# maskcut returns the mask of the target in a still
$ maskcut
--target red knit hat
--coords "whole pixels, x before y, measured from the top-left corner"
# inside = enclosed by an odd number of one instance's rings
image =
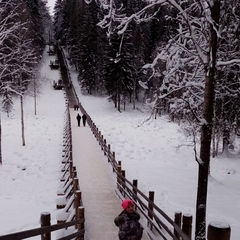
[[[134,207],[134,202],[132,200],[128,199],[124,200],[123,200],[122,204],[121,204],[123,209],[126,210],[126,209],[129,205],[133,205]]]

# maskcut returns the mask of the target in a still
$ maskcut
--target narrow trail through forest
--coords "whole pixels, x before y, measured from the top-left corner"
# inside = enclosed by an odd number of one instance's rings
[[[69,78],[68,70],[65,64],[64,56],[62,51],[58,50],[58,55],[62,80],[65,86],[67,98],[69,103],[71,120],[73,157],[73,163],[76,167],[79,180],[79,185],[82,192],[82,199],[85,210],[85,240],[91,240],[95,239],[102,240],[118,239],[118,229],[115,225],[113,220],[122,210],[121,205],[121,201],[117,196],[115,192],[116,186],[116,176],[112,173],[112,169],[102,151],[89,126],[84,127],[81,121],[81,125],[78,128],[76,117],[78,113],[83,114],[78,110],[74,110],[73,106],[78,102],[74,89]],[[142,240],[146,240],[149,239],[145,233]]]

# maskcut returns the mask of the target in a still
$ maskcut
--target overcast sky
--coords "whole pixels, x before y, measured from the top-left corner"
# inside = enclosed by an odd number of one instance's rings
[[[48,5],[50,8],[50,14],[53,15],[53,9],[55,4],[55,0],[47,0],[48,4]]]

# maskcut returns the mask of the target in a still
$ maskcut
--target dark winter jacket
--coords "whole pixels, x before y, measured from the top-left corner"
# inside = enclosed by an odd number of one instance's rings
[[[83,121],[86,121],[87,118],[85,114],[83,114],[82,117]]]
[[[119,227],[119,239],[122,240],[141,240],[143,232],[143,228],[139,222],[140,216],[137,212],[129,213],[128,213],[125,211],[124,211],[120,213],[119,216],[114,219],[114,221],[115,225]]]

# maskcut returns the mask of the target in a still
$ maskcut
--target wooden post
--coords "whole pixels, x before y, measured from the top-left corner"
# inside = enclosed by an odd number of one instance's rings
[[[78,192],[77,190],[74,194],[74,207],[76,211],[76,216],[78,213],[78,208],[81,204],[81,194],[82,196],[81,191],[78,190]],[[76,228],[77,230],[77,226],[76,224]]]
[[[115,172],[115,166],[114,168],[115,163],[114,165],[115,161],[115,152],[113,152],[112,155],[112,162],[113,172]]]
[[[73,175],[73,161],[71,159],[69,163],[70,172],[70,176],[72,179]]]
[[[77,177],[77,173],[76,166],[73,166],[73,171],[72,175],[74,175],[71,177],[76,178]]]
[[[148,208],[149,208],[148,212],[148,216],[152,221],[153,217],[153,212],[152,214],[153,210],[153,204],[151,202],[152,202],[154,202],[154,191],[149,191],[149,200],[152,201],[150,202],[148,202]],[[151,225],[150,226],[150,229],[152,229],[152,225],[148,220],[147,226]]]
[[[79,191],[79,182],[78,178],[74,178],[73,181],[73,188],[74,194],[78,189]]]
[[[110,152],[111,154],[110,148],[110,144],[108,144],[108,156],[107,154],[108,158],[108,162],[110,162]]]
[[[117,170],[117,185],[118,189],[121,189],[120,185],[121,187],[121,165],[118,165]]]
[[[126,175],[125,170],[122,170],[121,173],[121,179],[122,189],[124,190],[126,188],[125,181]],[[125,191],[122,192],[122,193],[125,198]]]
[[[69,130],[70,132],[70,140],[71,146],[70,144],[70,149],[72,152],[72,138],[71,129],[71,125]]]
[[[84,211],[84,207],[80,206],[77,208],[77,220],[83,219],[84,220],[85,216]],[[78,230],[79,231],[84,230],[84,221],[82,223],[78,224],[77,228]],[[82,236],[77,238],[77,240],[84,240],[84,235]]]
[[[49,212],[43,212],[41,215],[40,221],[41,223],[41,227],[43,227],[50,226],[51,224],[51,216]],[[51,240],[51,232],[47,233],[41,235],[41,240]]]
[[[134,188],[137,188],[138,184],[138,180],[134,179],[133,182],[133,187],[134,185],[132,192],[133,190],[134,196],[133,194],[133,198],[136,202],[137,198],[137,190]]]
[[[103,147],[104,143],[104,137],[105,136],[101,135],[101,145],[100,143],[101,147],[101,150],[104,150],[104,145]]]
[[[97,137],[99,144],[100,145],[101,145],[100,141],[101,137],[101,131],[99,131],[98,134],[98,139]]]
[[[192,215],[188,214],[184,214],[183,217],[182,227],[182,231],[191,239],[192,239]]]
[[[231,229],[228,223],[224,222],[217,221],[213,222],[210,222],[208,226],[208,230],[207,237],[208,240],[230,240]]]
[[[180,229],[181,227],[182,213],[183,212],[175,212],[174,221],[179,227]],[[179,235],[175,229],[174,227],[174,234],[176,237],[176,239],[180,240],[180,236]]]
[[[95,129],[96,133],[96,139],[99,140],[99,130],[96,126],[96,131]]]
[[[107,152],[106,148],[107,149],[106,139],[104,139],[104,155],[106,155],[106,150]]]
[[[98,130],[95,124],[93,124],[93,131],[96,138],[97,139]]]

